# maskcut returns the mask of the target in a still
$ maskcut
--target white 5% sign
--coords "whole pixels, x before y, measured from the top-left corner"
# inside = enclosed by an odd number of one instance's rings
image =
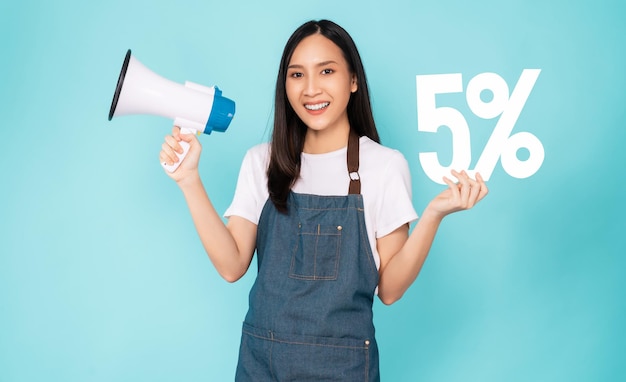
[[[516,85],[511,93],[505,80],[497,74],[489,72],[478,74],[469,81],[465,93],[469,109],[478,117],[484,119],[498,119],[494,129],[485,146],[473,170],[469,169],[471,161],[470,130],[467,122],[462,113],[455,108],[436,105],[436,96],[439,94],[463,92],[462,73],[423,75],[416,75],[418,131],[435,133],[442,126],[446,126],[452,132],[452,159],[449,166],[441,166],[437,152],[420,152],[419,157],[423,169],[428,177],[435,182],[444,184],[442,177],[450,175],[450,170],[466,170],[472,177],[478,171],[486,181],[491,177],[499,158],[506,173],[515,178],[527,178],[536,173],[543,163],[545,152],[542,144],[536,136],[527,132],[519,132],[512,135],[515,125],[540,73],[541,69],[524,69]],[[525,160],[520,160],[517,156],[517,151],[522,148],[526,148],[530,156]],[[487,103],[481,99],[481,93],[486,90],[491,91],[493,96]]]

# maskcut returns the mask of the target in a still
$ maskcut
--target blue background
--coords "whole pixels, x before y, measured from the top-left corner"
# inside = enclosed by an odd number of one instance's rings
[[[444,222],[421,275],[401,301],[389,307],[376,302],[375,319],[381,351],[381,368],[384,381],[613,381],[626,379],[626,302],[623,181],[625,128],[626,7],[619,1],[408,1],[265,2],[165,1],[50,2],[28,0],[3,2],[0,6],[0,109],[2,113],[2,186],[0,190],[0,381],[225,381],[233,379],[241,325],[255,268],[236,284],[228,284],[219,277],[203,252],[178,187],[164,174],[157,160],[163,136],[170,131],[171,121],[155,116],[129,116],[107,121],[111,98],[126,49],[154,71],[174,81],[216,85],[237,102],[237,113],[227,133],[200,137],[204,148],[201,167],[207,189],[219,212],[229,205],[244,150],[269,138],[275,77],[283,46],[293,29],[309,19],[330,18],[345,27],[357,42],[369,77],[376,120],[384,144],[399,149],[409,161],[413,178],[414,204],[418,212],[444,187],[425,177],[417,154],[438,147],[443,158],[451,139],[445,128],[436,134],[417,132],[415,75],[462,72],[464,84],[480,72],[497,72],[512,88],[525,67],[542,71],[513,132],[527,131],[537,136],[545,148],[545,161],[537,173],[528,179],[513,179],[498,164],[490,180],[491,195],[472,211],[452,215]],[[441,100],[463,112],[471,128],[473,166],[496,122],[472,117],[461,93]]]

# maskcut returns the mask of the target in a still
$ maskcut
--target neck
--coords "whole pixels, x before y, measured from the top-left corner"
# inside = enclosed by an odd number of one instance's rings
[[[324,130],[320,131],[318,130],[308,129],[305,138],[303,152],[310,154],[322,154],[338,150],[347,146],[350,129],[349,124],[345,128],[339,129],[333,129],[332,131]]]

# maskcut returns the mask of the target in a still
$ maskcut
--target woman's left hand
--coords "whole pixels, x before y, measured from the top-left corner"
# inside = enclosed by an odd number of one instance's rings
[[[464,171],[459,172],[452,170],[451,174],[458,179],[458,184],[446,177],[443,177],[444,182],[448,185],[448,188],[435,197],[429,204],[424,212],[430,211],[442,218],[447,215],[459,211],[466,210],[471,208],[488,194],[488,189],[483,179],[479,173],[476,173],[476,179],[470,178],[468,174]]]

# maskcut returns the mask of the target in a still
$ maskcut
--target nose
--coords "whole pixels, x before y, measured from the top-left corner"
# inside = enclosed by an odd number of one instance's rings
[[[310,97],[314,97],[322,92],[321,91],[321,90],[319,82],[314,76],[308,76],[306,80],[306,83],[304,91],[304,95]]]

